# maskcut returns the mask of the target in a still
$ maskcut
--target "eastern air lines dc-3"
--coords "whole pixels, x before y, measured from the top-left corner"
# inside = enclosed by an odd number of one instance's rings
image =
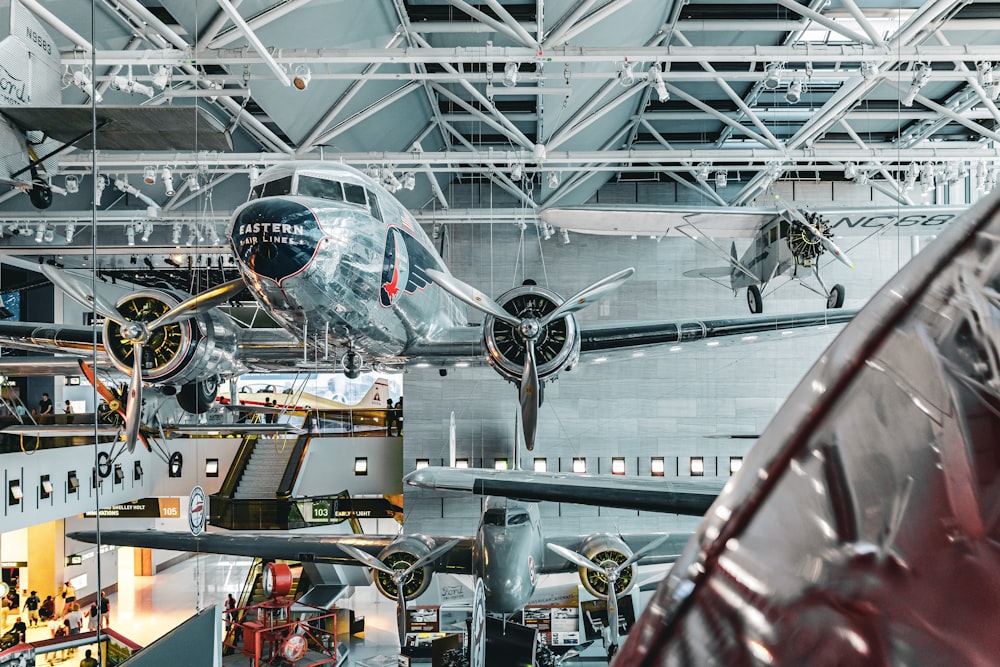
[[[501,376],[519,387],[524,440],[532,449],[544,385],[589,355],[600,356],[657,345],[675,345],[713,338],[772,334],[784,329],[809,328],[847,322],[854,311],[757,317],[608,324],[578,322],[575,313],[619,287],[634,271],[627,267],[565,298],[540,285],[520,285],[493,299],[452,275],[412,215],[383,187],[357,169],[331,162],[296,162],[270,167],[253,185],[249,200],[234,212],[230,239],[242,277],[192,297],[147,289],[132,292],[115,303],[91,292],[90,283],[45,264],[39,268],[68,295],[107,318],[97,346],[121,372],[131,375],[127,442],[133,447],[138,431],[142,384],[155,385],[177,397],[182,409],[199,413],[211,407],[221,380],[251,370],[275,370],[303,365],[320,370],[340,370],[353,377],[365,369],[393,370],[415,360],[443,366],[461,362],[488,362]],[[91,328],[2,322],[0,326],[0,343],[92,355]],[[247,289],[284,329],[259,330],[241,327],[215,307]],[[471,325],[456,299],[485,314],[481,325]],[[46,372],[51,373],[56,362],[45,360]]]

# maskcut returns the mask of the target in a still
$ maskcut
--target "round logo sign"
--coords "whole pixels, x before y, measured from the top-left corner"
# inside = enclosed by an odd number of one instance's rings
[[[470,667],[485,667],[486,630],[485,590],[483,580],[477,576],[475,586],[472,616],[470,644]]]
[[[204,530],[207,522],[208,506],[208,501],[205,493],[200,486],[195,486],[192,491],[189,498],[188,517],[189,528],[192,535],[197,536],[201,534]]]

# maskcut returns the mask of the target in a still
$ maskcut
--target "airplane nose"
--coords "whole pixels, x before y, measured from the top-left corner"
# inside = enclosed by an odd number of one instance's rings
[[[233,246],[237,256],[247,269],[260,276],[269,278],[279,283],[284,279],[301,271],[313,261],[319,244],[323,236],[316,214],[308,207],[290,200],[277,198],[268,198],[247,203],[237,213],[234,219],[231,237]]]

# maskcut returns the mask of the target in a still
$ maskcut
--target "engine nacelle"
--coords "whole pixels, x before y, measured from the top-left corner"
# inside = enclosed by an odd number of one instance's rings
[[[413,534],[398,538],[380,552],[378,557],[385,565],[397,571],[405,570],[418,560],[428,554],[435,546],[434,542],[425,536]],[[416,599],[428,589],[433,576],[433,563],[429,563],[415,571],[403,582],[404,596],[407,600]],[[396,583],[391,576],[384,572],[377,570],[373,571],[375,587],[385,597],[395,601],[398,595]]]
[[[212,311],[157,328],[143,347],[143,380],[153,384],[168,384],[181,387],[181,393],[190,398],[181,404],[188,411],[201,411],[213,402],[220,369],[238,372],[236,356],[237,342],[236,331]],[[116,304],[117,309],[127,320],[150,322],[187,297],[160,290],[142,290],[125,295]],[[133,347],[131,341],[122,336],[118,323],[106,320],[102,341],[115,367],[130,376],[133,366]],[[195,406],[203,409],[192,410]]]
[[[579,358],[581,340],[577,321],[572,313],[551,322],[540,332],[535,344],[536,363],[539,380],[554,379],[561,370],[567,370],[576,364]],[[487,314],[483,324],[484,339],[490,365],[507,380],[519,383],[523,372],[526,353],[524,342],[515,326]],[[506,292],[496,299],[497,303],[506,310],[520,318],[540,318],[554,310],[562,302],[562,298],[551,290],[535,285],[522,285]]]
[[[623,540],[617,536],[608,534],[594,534],[585,539],[579,551],[583,555],[595,563],[604,566],[610,563],[621,564],[631,557],[633,552]],[[608,582],[604,574],[580,567],[579,572],[580,580],[585,589],[597,598],[608,598]],[[617,596],[627,594],[634,585],[638,570],[637,565],[635,563],[620,573],[615,586]]]

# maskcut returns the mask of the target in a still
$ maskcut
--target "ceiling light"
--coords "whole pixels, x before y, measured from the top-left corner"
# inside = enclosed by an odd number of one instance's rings
[[[844,177],[847,179],[854,179],[857,173],[856,163],[848,161],[844,166]]]
[[[717,188],[721,189],[727,187],[727,180],[728,174],[727,170],[717,170],[715,173],[715,183]]]
[[[924,63],[919,63],[913,74],[910,87],[906,94],[901,100],[902,105],[908,107],[912,106],[916,96],[929,80],[931,75],[931,67]]]
[[[72,243],[75,233],[75,221],[68,222],[65,227],[65,238],[67,243]]]
[[[305,65],[300,65],[296,67],[293,80],[293,84],[297,90],[306,90],[311,79],[311,70]]]
[[[67,193],[74,194],[79,191],[79,180],[77,176],[73,175],[67,175],[65,178],[65,189]]]
[[[192,172],[187,178],[187,182],[189,191],[193,193],[199,191],[201,187],[196,173]]]
[[[178,223],[174,223],[172,229],[172,243],[175,245],[180,244],[181,225]]]
[[[977,79],[980,85],[984,87],[990,86],[994,80],[992,65],[991,61],[981,61],[976,64],[977,68]]]
[[[46,230],[46,223],[42,222],[37,225],[36,232],[34,237],[35,243],[42,243],[43,241]]]
[[[547,180],[549,188],[554,189],[558,188],[559,184],[559,176],[557,172],[549,171],[547,176]]]
[[[153,229],[153,222],[145,222],[142,226],[142,232],[141,241],[146,243],[148,242]]]
[[[669,93],[666,88],[659,63],[655,63],[650,67],[649,74],[651,76],[650,83],[657,93],[660,102],[663,103],[669,100]]]
[[[439,222],[434,222],[432,228],[432,238],[436,240],[440,238],[441,226]]]
[[[403,178],[403,188],[410,191],[414,190],[415,186],[415,175],[411,172],[407,172]]]
[[[549,240],[552,236],[554,229],[549,225],[543,223],[541,227],[541,234],[543,240]]]
[[[517,62],[510,61],[505,64],[504,71],[503,83],[505,87],[512,87],[516,86],[518,80],[519,66]]]
[[[796,104],[800,101],[803,88],[803,83],[801,79],[797,79],[792,81],[789,85],[785,95],[786,101],[790,104]]]
[[[152,77],[152,82],[155,87],[161,90],[165,89],[169,85],[171,76],[171,69],[165,65],[160,65],[157,71]]]
[[[879,72],[879,67],[877,63],[869,61],[866,61],[861,63],[860,73],[865,80],[870,80],[876,77]]]
[[[95,181],[95,201],[99,203],[103,192],[107,184],[107,178],[103,175],[98,175]]]
[[[913,189],[917,181],[919,174],[919,169],[917,164],[911,162],[906,169],[905,176],[904,189],[907,190]]]
[[[626,61],[619,68],[618,76],[620,85],[624,87],[629,87],[635,84],[636,80],[634,73],[634,64]]]
[[[566,245],[570,243],[570,239],[569,234],[567,229],[561,229],[560,232],[563,244]]]
[[[54,239],[54,227],[47,227],[42,239],[46,242],[52,242]]]
[[[100,93],[94,90],[90,77],[82,70],[77,70],[73,72],[72,83],[96,102],[101,103],[103,99]]]
[[[711,163],[707,162],[701,162],[698,166],[695,174],[698,181],[703,181],[703,182],[708,180],[710,173]]]
[[[252,183],[258,180],[260,176],[260,168],[256,165],[250,165],[249,170],[249,179]]]
[[[511,176],[512,180],[516,181],[520,181],[523,175],[523,165],[519,162],[514,162],[511,169]]]
[[[586,473],[587,467],[586,462],[586,458],[582,457],[574,457],[572,461],[572,472],[578,474],[582,474]]]
[[[781,86],[782,64],[776,62],[769,64],[766,68],[766,72],[763,84],[766,89],[774,90]]]
[[[135,228],[134,224],[130,223],[125,226],[126,235],[127,239],[127,245],[131,247],[135,245]]]
[[[143,173],[143,182],[150,185],[155,183],[156,179],[156,171],[155,167],[151,166],[145,166]]]
[[[155,91],[151,86],[135,81],[131,76],[125,77],[118,75],[113,78],[111,85],[114,88],[130,94],[141,94],[146,95],[149,99],[155,95]]]
[[[173,180],[172,171],[169,166],[164,166],[161,171],[161,179],[164,185],[165,193],[168,196],[172,196],[175,194],[175,190]]]

